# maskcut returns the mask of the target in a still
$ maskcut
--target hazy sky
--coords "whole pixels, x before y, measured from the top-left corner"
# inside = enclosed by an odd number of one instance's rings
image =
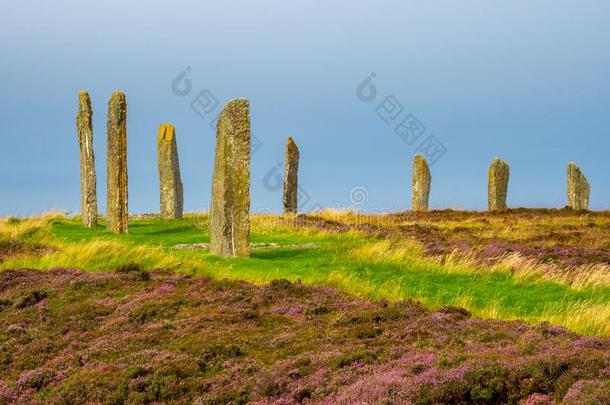
[[[127,94],[128,110],[129,209],[133,212],[158,212],[159,206],[156,154],[157,129],[160,123],[171,122],[176,128],[187,211],[206,210],[210,196],[215,134],[210,124],[228,99],[242,97],[250,99],[252,132],[261,143],[252,156],[252,209],[281,209],[281,193],[277,186],[278,163],[282,163],[287,136],[292,135],[301,149],[300,185],[309,198],[300,207],[306,211],[319,206],[355,207],[363,210],[404,209],[410,206],[411,162],[417,148],[434,138],[447,150],[432,167],[431,206],[482,210],[487,205],[486,171],[494,156],[501,157],[511,165],[508,205],[560,207],[566,204],[566,163],[576,160],[592,184],[591,201],[593,209],[610,209],[610,3],[606,1],[346,1],[163,1],[129,2],[41,1],[19,0],[0,4],[0,215],[30,214],[52,209],[80,211],[78,146],[75,125],[79,89],[90,91],[94,112],[94,133],[100,212],[105,210],[106,117],[108,97],[118,88]],[[415,117],[426,130],[395,134],[395,128],[404,120],[409,125]],[[172,87],[173,80],[188,67],[189,92],[183,81]],[[358,86],[374,72],[373,89],[367,85],[358,93]],[[218,101],[218,106],[206,101],[210,95]]]

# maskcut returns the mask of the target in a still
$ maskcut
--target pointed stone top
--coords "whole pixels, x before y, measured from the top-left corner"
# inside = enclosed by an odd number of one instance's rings
[[[414,156],[414,160],[422,160],[422,161],[427,163],[427,162],[424,156],[420,154],[417,154]]]
[[[175,129],[173,125],[169,123],[167,124],[161,124],[159,128],[158,137],[158,144],[161,144],[163,142],[171,142],[175,135]]]
[[[291,135],[290,137],[289,135],[287,143],[287,148],[295,149],[298,153],[298,147],[294,141],[294,140]]]
[[[580,176],[582,180],[583,181],[587,184],[588,184],[588,180],[587,180],[579,166],[574,162],[569,162],[567,168],[568,174],[569,176],[571,171],[572,172],[578,176]]]

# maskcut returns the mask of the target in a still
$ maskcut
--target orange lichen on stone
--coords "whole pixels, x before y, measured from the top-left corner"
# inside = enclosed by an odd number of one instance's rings
[[[182,217],[183,211],[183,185],[181,179],[176,139],[174,126],[170,124],[161,124],[159,128],[158,137],[158,161],[160,192],[160,212],[162,217],[167,218],[178,218]]]

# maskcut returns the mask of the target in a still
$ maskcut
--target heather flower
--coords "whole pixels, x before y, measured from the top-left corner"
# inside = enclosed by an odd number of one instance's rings
[[[579,338],[571,344],[574,349],[585,348],[601,348],[602,344],[600,340],[596,338],[587,336],[584,336]]]
[[[162,285],[155,290],[156,293],[163,294],[170,293],[174,292],[175,288],[175,285],[167,283]]]
[[[2,380],[0,380],[0,403],[4,403],[4,402],[8,403],[14,401],[16,401],[18,397],[18,393],[9,388],[9,387],[8,383]]]
[[[534,393],[526,398],[519,402],[519,405],[552,405],[556,403],[549,397],[550,396],[544,394]]]
[[[51,382],[54,376],[53,372],[43,367],[29,370],[22,373],[19,377],[16,382],[16,386],[21,390],[32,389],[37,390],[41,388]]]

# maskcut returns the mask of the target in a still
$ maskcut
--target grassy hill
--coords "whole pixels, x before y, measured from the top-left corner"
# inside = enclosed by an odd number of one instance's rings
[[[610,213],[534,210],[518,210],[500,214],[452,212],[371,216],[332,212],[287,217],[264,215],[252,216],[252,257],[248,259],[222,259],[194,247],[209,242],[207,215],[191,215],[173,222],[142,214],[130,220],[130,234],[119,236],[108,233],[102,225],[92,231],[81,226],[79,219],[52,214],[34,218],[6,218],[0,221],[0,379],[0,403],[260,403],[354,403],[366,397],[371,403],[610,403]]]

